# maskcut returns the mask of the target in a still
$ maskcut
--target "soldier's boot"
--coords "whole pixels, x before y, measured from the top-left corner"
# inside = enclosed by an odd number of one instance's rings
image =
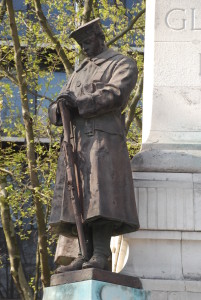
[[[83,263],[90,259],[93,253],[93,249],[92,232],[92,228],[85,225],[84,230],[86,242],[87,252],[87,256],[85,259],[81,254],[81,250],[80,243],[79,246],[80,252],[78,255],[78,257],[73,260],[70,264],[66,266],[62,265],[57,268],[56,269],[54,273],[57,274],[72,271],[79,270],[83,269],[82,268]],[[79,239],[78,242],[79,243]]]
[[[111,254],[110,245],[111,236],[112,232],[112,225],[110,224],[98,225],[94,224],[93,226],[92,224],[93,236],[93,255],[89,261],[88,262],[84,262],[82,268],[84,269],[91,268],[95,268],[105,270],[109,270],[110,268],[109,264],[108,259]]]
[[[54,273],[56,274],[72,271],[79,270],[83,269],[82,268],[83,263],[87,260],[84,259],[82,255],[78,255],[78,257],[73,260],[70,264],[66,266],[62,265],[57,268],[56,269]]]

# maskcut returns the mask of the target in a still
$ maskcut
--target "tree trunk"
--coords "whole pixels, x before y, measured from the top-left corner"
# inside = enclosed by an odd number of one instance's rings
[[[84,10],[82,16],[82,25],[83,25],[88,22],[90,21],[90,16],[92,11],[93,1],[94,0],[85,0],[84,3]]]
[[[7,199],[6,189],[5,191],[6,183],[6,177],[4,176],[4,177],[0,176],[0,201],[1,219],[6,240],[8,251],[10,261],[11,271],[12,276],[18,291],[22,300],[33,300],[33,296],[30,288],[25,277],[22,266],[18,247],[14,228],[10,213],[10,209],[6,197]]]
[[[29,171],[30,178],[32,187],[35,188],[39,187],[39,182],[36,169],[36,163],[35,152],[34,137],[32,123],[32,119],[30,115],[29,110],[27,94],[27,90],[26,75],[23,69],[21,55],[21,48],[16,24],[15,19],[13,5],[12,0],[7,0],[7,9],[9,17],[10,23],[11,32],[14,46],[15,60],[17,74],[17,78],[20,92],[22,108],[22,113],[25,126],[27,147],[27,155]],[[37,222],[38,230],[38,242],[40,255],[41,267],[41,279],[44,286],[49,286],[50,282],[50,273],[48,261],[47,242],[46,231],[46,227],[42,203],[39,198],[37,194],[33,192],[34,201],[35,205]]]
[[[48,23],[46,18],[42,10],[40,0],[34,0],[35,8],[38,19],[40,23],[47,35],[55,46],[56,51],[62,62],[64,66],[65,70],[68,75],[72,73],[73,72],[73,68],[72,65],[68,59],[59,41],[55,35],[54,34]]]

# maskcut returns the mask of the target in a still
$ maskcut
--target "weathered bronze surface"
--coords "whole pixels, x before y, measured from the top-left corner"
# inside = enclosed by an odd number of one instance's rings
[[[94,280],[101,281],[114,284],[130,287],[138,289],[142,289],[142,285],[140,280],[139,278],[125,275],[114,273],[107,271],[95,269],[84,269],[86,270],[79,271],[75,271],[54,275],[51,278],[51,286],[59,285],[67,283],[71,283],[83,281],[88,280]]]
[[[129,96],[137,81],[137,67],[135,61],[105,46],[103,33],[96,19],[70,34],[77,40],[87,57],[72,75],[67,84],[64,85],[58,98],[49,108],[49,117],[51,122],[57,126],[62,125],[58,102],[63,100],[71,112],[71,143],[73,144],[74,158],[77,170],[78,186],[78,191],[81,204],[83,223],[85,227],[103,223],[112,224],[112,235],[117,235],[138,230],[139,224],[136,208],[130,163],[125,139],[124,120],[122,113],[127,104]],[[55,232],[71,237],[75,231],[75,220],[72,207],[71,196],[67,187],[67,179],[65,157],[63,144],[61,144],[61,151],[59,157],[51,215],[49,224]]]

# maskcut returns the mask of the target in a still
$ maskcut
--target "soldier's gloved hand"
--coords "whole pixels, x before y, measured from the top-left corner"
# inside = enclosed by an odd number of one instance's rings
[[[76,109],[77,107],[77,100],[73,92],[67,91],[67,92],[60,94],[57,99],[57,106],[59,111],[59,105],[58,105],[61,101],[70,109]]]

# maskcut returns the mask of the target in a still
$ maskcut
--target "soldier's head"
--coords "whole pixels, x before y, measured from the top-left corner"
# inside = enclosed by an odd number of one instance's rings
[[[87,23],[80,27],[76,30],[71,33],[69,36],[73,38],[78,42],[86,56],[90,57],[90,58],[95,56],[99,54],[104,50],[105,46],[105,37],[99,23],[100,18],[97,18]]]

